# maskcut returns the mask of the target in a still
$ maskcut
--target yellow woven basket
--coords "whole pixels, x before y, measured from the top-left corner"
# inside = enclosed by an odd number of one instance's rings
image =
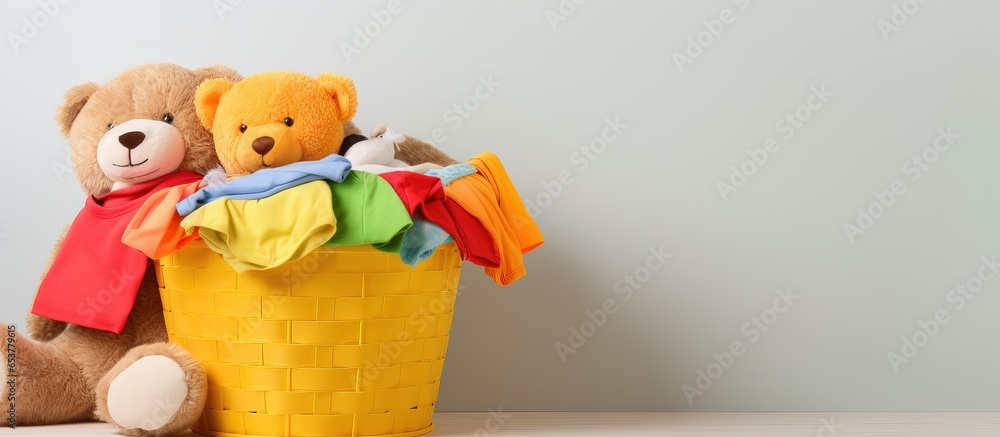
[[[370,247],[324,247],[297,261],[271,270],[238,274],[200,240],[159,261],[156,268],[170,341],[181,344],[204,365],[208,378],[207,406],[193,431],[210,436],[416,436],[430,432],[459,281],[461,258],[454,243],[443,246],[429,259],[412,268],[401,262],[398,255],[380,252]]]

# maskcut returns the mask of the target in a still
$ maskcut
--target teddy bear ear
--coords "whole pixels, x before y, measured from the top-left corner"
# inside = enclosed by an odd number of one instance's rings
[[[217,64],[201,68],[194,70],[195,75],[202,81],[210,79],[225,78],[235,82],[242,80],[242,76],[233,68],[222,64]]]
[[[65,95],[63,104],[57,109],[56,120],[59,125],[61,134],[68,138],[73,123],[90,98],[101,86],[93,82],[89,82],[84,84],[76,86],[68,90]]]
[[[339,112],[342,121],[350,120],[354,117],[357,107],[357,93],[354,82],[346,76],[332,73],[323,73],[316,77],[319,83],[334,100]]]
[[[219,103],[223,95],[233,87],[235,83],[225,78],[208,79],[200,84],[195,93],[195,105],[196,113],[204,126],[211,132]]]

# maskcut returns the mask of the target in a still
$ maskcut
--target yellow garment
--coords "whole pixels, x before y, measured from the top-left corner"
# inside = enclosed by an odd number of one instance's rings
[[[256,200],[235,200],[224,198],[213,201],[198,209],[180,223],[189,235],[199,226],[202,239],[211,249],[223,255],[226,261],[238,272],[269,269],[302,258],[331,239],[337,230],[330,187],[325,181],[316,181],[285,190],[267,198]]]
[[[498,157],[491,153],[485,152],[467,162],[477,168],[478,173],[458,179],[446,186],[445,191],[448,197],[479,220],[492,237],[500,259],[500,266],[496,268],[487,267],[484,271],[499,284],[506,286],[524,276],[526,272],[522,255],[543,244],[544,239],[537,225],[529,213]]]

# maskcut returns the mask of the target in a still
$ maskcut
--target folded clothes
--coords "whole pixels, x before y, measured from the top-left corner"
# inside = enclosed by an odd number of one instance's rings
[[[488,152],[479,155],[468,162],[479,171],[475,174],[459,179],[444,188],[448,198],[454,201],[478,219],[487,230],[492,238],[500,260],[500,265],[496,267],[487,266],[485,270],[498,284],[509,285],[526,274],[522,255],[543,244],[544,239],[537,225],[533,220],[499,159],[493,154]]]
[[[234,200],[253,200],[266,198],[287,189],[314,181],[326,179],[341,183],[351,170],[351,162],[342,156],[334,154],[318,161],[303,161],[279,167],[262,169],[251,174],[234,179],[224,184],[206,187],[178,203],[176,207],[179,214],[185,216],[208,203],[220,198],[228,198]]]
[[[239,200],[223,197],[205,205],[186,217],[180,224],[188,234],[199,232],[202,238],[211,249],[223,255],[224,259],[238,272],[270,269],[302,258],[331,239],[337,231],[337,219],[334,213],[330,185],[325,181],[314,181],[281,191],[271,196],[257,200]]]
[[[188,234],[180,225],[182,218],[178,213],[175,206],[178,202],[196,192],[200,189],[201,181],[196,181],[188,184],[180,185],[161,190],[151,195],[139,209],[124,231],[122,242],[127,245],[143,253],[148,257],[154,259],[160,259],[178,250],[187,244],[199,238],[198,233]]]
[[[409,213],[389,183],[375,174],[358,171],[352,171],[341,183],[328,182],[332,198],[332,207],[337,218],[337,231],[325,245],[330,246],[344,246],[371,245],[381,251],[399,253],[405,232],[413,225]]]

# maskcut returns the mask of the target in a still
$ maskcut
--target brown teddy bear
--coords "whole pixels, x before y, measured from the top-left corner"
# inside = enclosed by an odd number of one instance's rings
[[[61,322],[29,314],[27,330],[36,342],[19,335],[14,338],[16,354],[16,424],[26,426],[77,422],[98,419],[117,425],[125,434],[155,436],[175,434],[186,430],[200,417],[205,401],[205,372],[186,350],[168,342],[157,279],[150,263],[121,334]],[[194,94],[197,86],[207,79],[222,78],[236,81],[241,77],[230,67],[216,66],[193,70],[170,64],[157,64],[131,68],[103,85],[88,83],[70,89],[56,115],[61,132],[69,141],[76,175],[84,191],[95,198],[106,194],[123,181],[110,179],[97,158],[101,153],[115,153],[113,147],[122,147],[130,167],[139,167],[131,158],[145,148],[163,147],[160,138],[183,139],[183,159],[178,154],[179,169],[203,174],[218,165],[212,136],[202,125],[194,110]],[[121,133],[114,127],[130,121],[133,132]],[[109,152],[103,151],[109,141],[115,143]],[[6,333],[8,326],[0,322],[0,328]]]

